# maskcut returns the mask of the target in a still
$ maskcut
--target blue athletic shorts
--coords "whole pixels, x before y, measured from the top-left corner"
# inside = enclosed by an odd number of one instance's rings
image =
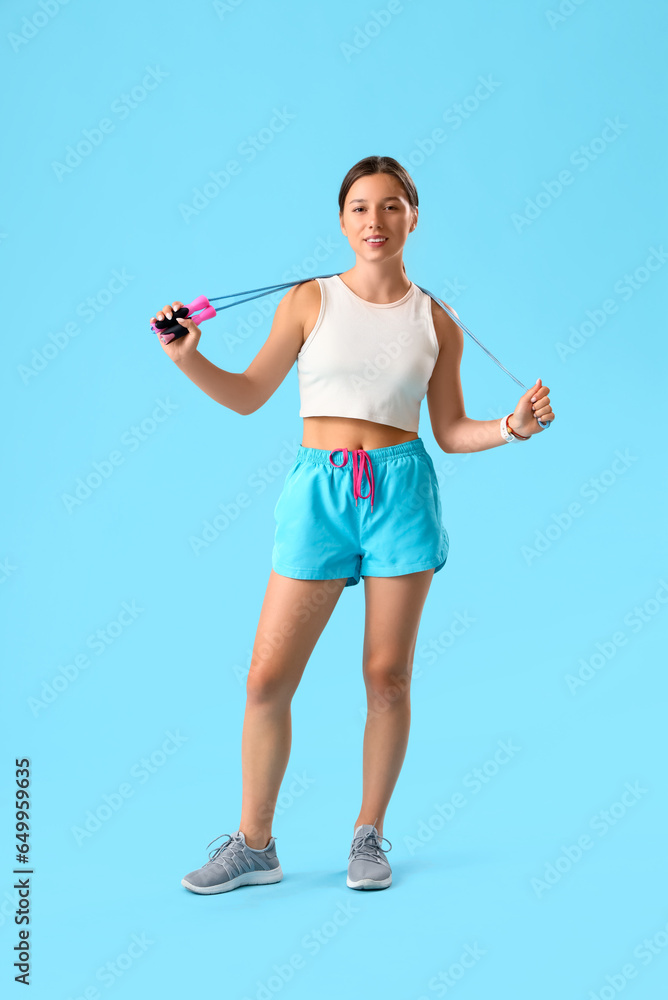
[[[439,486],[433,463],[420,437],[405,443],[366,451],[342,449],[330,451],[300,446],[274,509],[276,526],[271,565],[276,573],[293,578],[313,580],[347,578],[345,586],[357,585],[361,576],[392,577],[433,568],[437,572],[445,565],[449,549],[449,536],[443,524]]]

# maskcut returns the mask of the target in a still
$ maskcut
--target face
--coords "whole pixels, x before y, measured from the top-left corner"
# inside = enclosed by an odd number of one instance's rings
[[[342,231],[347,237],[352,248],[359,257],[370,261],[388,258],[401,253],[409,232],[413,230],[417,222],[418,209],[411,208],[405,189],[399,180],[391,174],[380,173],[360,177],[350,186],[340,220]],[[372,236],[383,237],[382,241],[375,243],[368,241]]]

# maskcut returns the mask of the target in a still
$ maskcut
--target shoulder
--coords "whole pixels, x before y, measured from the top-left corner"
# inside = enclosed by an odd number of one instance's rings
[[[282,300],[294,305],[301,304],[308,306],[320,301],[321,294],[319,282],[313,277],[293,286],[287,290]]]
[[[447,328],[447,324],[451,324],[458,329],[460,329],[455,322],[451,318],[441,304],[440,304],[430,296],[431,309],[434,322],[439,324],[442,328]],[[447,307],[455,316],[459,317],[453,307],[446,303],[445,304]]]
[[[440,350],[452,349],[456,353],[461,353],[463,349],[464,337],[463,332],[442,306],[430,297],[432,318]],[[459,317],[453,307],[446,303],[448,307],[455,316]]]
[[[300,316],[304,317],[308,315],[314,307],[320,308],[321,293],[318,281],[314,278],[305,281],[288,288],[279,303],[279,308],[284,309],[289,308],[292,313],[297,311]]]
[[[314,327],[320,314],[322,301],[319,283],[314,277],[289,288],[279,303],[277,311],[289,313],[292,322],[296,322],[302,329],[302,342]]]

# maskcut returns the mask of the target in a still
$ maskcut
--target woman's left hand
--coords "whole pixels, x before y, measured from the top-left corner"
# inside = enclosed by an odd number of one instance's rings
[[[549,393],[549,387],[543,385],[539,378],[534,385],[520,398],[513,413],[509,417],[508,422],[513,430],[517,430],[518,434],[529,436],[539,433],[547,429],[539,426],[537,421],[550,422],[555,419],[555,415],[550,404]]]

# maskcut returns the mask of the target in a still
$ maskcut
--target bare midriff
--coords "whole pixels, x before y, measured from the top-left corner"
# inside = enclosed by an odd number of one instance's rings
[[[391,446],[416,439],[419,434],[388,425],[362,419],[333,416],[314,416],[303,418],[302,446],[328,450],[346,448],[350,450],[362,449],[367,450]]]

